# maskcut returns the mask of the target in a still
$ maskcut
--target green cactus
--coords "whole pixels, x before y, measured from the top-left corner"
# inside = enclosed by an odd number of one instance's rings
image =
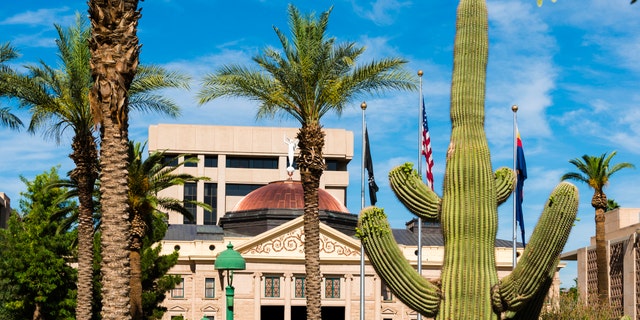
[[[515,186],[515,174],[510,168],[501,168],[493,173],[484,127],[484,111],[486,68],[488,52],[488,20],[485,0],[461,0],[458,7],[451,100],[452,133],[448,151],[442,199],[425,185],[409,163],[395,168],[388,174],[392,189],[401,202],[414,214],[423,218],[441,222],[445,244],[444,260],[439,284],[431,283],[418,274],[404,258],[394,240],[383,210],[375,207],[365,208],[361,213],[358,232],[372,265],[402,302],[423,315],[440,319],[536,319],[558,262],[558,256],[565,244],[577,212],[578,202],[577,188],[568,183],[562,183],[552,192],[529,242],[515,270],[508,276],[499,281],[495,264],[495,242],[497,230],[497,206],[507,200]]]

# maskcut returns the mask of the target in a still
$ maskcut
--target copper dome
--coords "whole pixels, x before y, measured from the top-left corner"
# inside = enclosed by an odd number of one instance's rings
[[[272,182],[251,192],[247,195],[233,208],[232,212],[256,210],[269,209],[304,209],[303,187],[300,181],[287,180]],[[348,209],[343,205],[333,196],[323,189],[318,189],[319,203],[319,210],[323,210],[335,212],[348,213]]]

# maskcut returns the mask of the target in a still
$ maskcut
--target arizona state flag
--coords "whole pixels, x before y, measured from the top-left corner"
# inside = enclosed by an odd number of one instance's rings
[[[364,154],[365,158],[364,159],[365,167],[367,171],[368,175],[368,179],[369,193],[371,205],[375,205],[377,198],[376,193],[379,189],[375,181],[373,170],[372,158],[371,157],[369,141],[367,128],[365,126],[365,147]]]
[[[516,203],[516,220],[520,227],[522,238],[523,245],[525,245],[525,230],[524,226],[522,206],[523,200],[523,190],[524,182],[527,178],[527,173],[525,157],[524,155],[522,141],[516,124],[516,169],[517,179],[515,199]]]

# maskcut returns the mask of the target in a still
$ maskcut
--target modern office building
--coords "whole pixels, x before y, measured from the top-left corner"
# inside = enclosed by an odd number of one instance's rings
[[[0,228],[6,228],[7,226],[8,220],[11,212],[10,201],[9,197],[4,193],[0,191]]]
[[[640,208],[618,208],[605,213],[605,237],[609,260],[609,291],[611,304],[617,312],[617,316],[627,315],[632,319],[640,319]],[[597,299],[597,270],[595,246],[595,237],[591,237],[590,246],[563,253],[561,259],[567,261],[577,261],[577,288],[585,303],[589,303],[593,299]]]
[[[214,212],[193,208],[197,221],[193,223],[176,214],[169,217],[170,226],[162,244],[165,255],[177,250],[180,254],[178,264],[169,272],[182,277],[182,283],[169,293],[164,303],[168,310],[163,319],[226,319],[225,273],[214,269],[215,258],[231,243],[246,261],[246,269],[233,272],[233,284],[235,288],[234,319],[259,320],[294,320],[306,318],[304,290],[305,282],[303,211],[303,193],[297,170],[290,177],[287,171],[289,139],[295,138],[298,128],[284,128],[171,125],[154,125],[149,128],[149,151],[165,150],[166,154],[196,156],[200,160],[197,165],[177,169],[198,176],[207,176],[210,180],[165,190],[162,195],[180,198],[188,197],[210,204]],[[354,133],[339,129],[326,129],[326,143],[324,151],[327,168],[322,177],[319,193],[321,274],[322,278],[322,319],[343,320],[358,319],[360,315],[360,259],[360,241],[354,237],[357,216],[346,209],[348,178],[347,166],[353,158]],[[417,314],[396,299],[365,258],[364,283],[364,303],[365,319],[380,320],[400,320],[417,319]],[[422,274],[429,279],[439,279],[444,252],[442,233],[438,225],[424,225],[422,239],[423,264]],[[417,268],[417,222],[408,221],[406,228],[394,229],[393,233],[406,259]],[[496,257],[499,277],[506,276],[512,269],[512,242],[497,240]],[[557,294],[558,282],[557,278],[552,292]]]

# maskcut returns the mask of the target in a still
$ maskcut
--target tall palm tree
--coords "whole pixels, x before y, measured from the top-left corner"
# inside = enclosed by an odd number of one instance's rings
[[[131,242],[130,249],[131,273],[131,313],[134,320],[143,319],[142,298],[142,283],[141,250],[144,238],[153,226],[153,220],[156,215],[166,216],[170,210],[179,213],[190,219],[194,219],[190,211],[185,207],[185,203],[189,203],[203,207],[208,210],[213,210],[209,205],[195,201],[183,201],[173,198],[157,196],[160,191],[176,185],[182,185],[187,182],[196,182],[202,180],[210,180],[206,177],[196,177],[189,174],[174,173],[176,169],[185,163],[191,163],[198,162],[197,158],[190,158],[174,166],[166,164],[164,151],[151,153],[146,159],[142,160],[145,144],[129,142],[129,219],[131,223]]]
[[[313,14],[303,15],[291,4],[288,10],[292,34],[290,40],[280,29],[273,27],[282,46],[282,52],[269,48],[253,59],[259,68],[253,69],[236,65],[224,66],[215,73],[206,76],[199,96],[201,104],[223,96],[247,97],[260,103],[258,117],[286,114],[300,121],[301,127],[297,135],[300,151],[298,162],[304,193],[305,266],[306,270],[305,295],[307,302],[307,319],[319,319],[321,309],[321,282],[319,260],[318,187],[325,165],[322,152],[324,145],[324,133],[319,120],[326,114],[333,111],[339,116],[350,101],[366,93],[378,93],[388,89],[416,89],[410,74],[401,69],[406,60],[395,58],[388,58],[358,66],[354,64],[365,49],[351,42],[336,45],[335,38],[329,38],[326,33],[331,9],[322,13],[318,20]]]
[[[73,131],[71,157],[76,167],[70,172],[70,177],[77,186],[77,194],[80,205],[78,216],[78,297],[76,315],[78,319],[89,319],[91,315],[92,287],[92,267],[94,222],[93,215],[95,204],[92,196],[99,170],[96,131],[89,102],[89,91],[93,83],[90,70],[89,29],[86,20],[78,15],[75,25],[65,29],[55,25],[59,38],[57,42],[61,66],[58,70],[42,62],[38,65],[27,65],[27,74],[14,73],[6,76],[10,84],[5,92],[7,97],[18,100],[21,107],[28,108],[33,115],[28,129],[31,133],[42,129],[46,137],[54,138],[59,144],[67,128]],[[172,101],[153,93],[157,90],[169,87],[188,88],[188,78],[174,72],[170,72],[155,66],[143,67],[132,84],[130,108],[137,110],[158,112],[173,117],[179,116],[179,107]]]
[[[102,276],[103,307],[101,314],[103,320],[130,319],[129,300],[130,268],[128,251],[129,243],[121,240],[130,238],[130,224],[128,220],[128,118],[129,103],[128,93],[138,68],[140,47],[137,32],[138,21],[141,15],[138,5],[139,0],[89,0],[89,13],[91,24],[91,36],[89,42],[91,54],[91,74],[94,81],[89,97],[94,122],[100,125],[101,135],[101,201],[107,205],[102,206],[102,237],[101,242],[103,258],[101,266]]]
[[[7,86],[11,83],[7,81],[7,77],[15,73],[15,71],[5,64],[6,62],[19,56],[16,49],[12,47],[8,42],[4,44],[0,45],[0,97],[6,96]],[[12,113],[10,108],[6,107],[2,107],[0,110],[0,125],[16,130],[23,126],[22,121],[17,116]]]
[[[616,154],[615,150],[608,155],[605,153],[599,156],[582,155],[582,159],[577,158],[569,161],[572,164],[579,170],[576,172],[570,172],[563,175],[560,180],[571,180],[580,181],[585,183],[595,191],[590,204],[595,208],[596,244],[596,254],[598,293],[601,301],[607,301],[609,294],[608,260],[606,247],[605,234],[605,213],[608,204],[607,197],[603,190],[608,183],[611,176],[620,170],[626,168],[634,168],[633,164],[625,162],[614,164],[609,163]]]

